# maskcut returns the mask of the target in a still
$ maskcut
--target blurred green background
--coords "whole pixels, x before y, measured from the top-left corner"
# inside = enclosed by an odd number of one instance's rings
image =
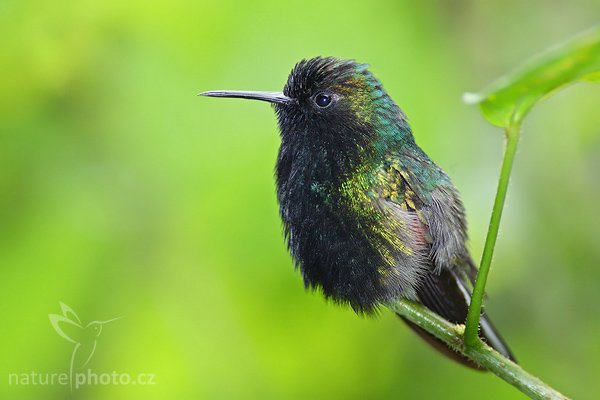
[[[600,4],[597,0],[531,2],[517,1],[348,2],[214,1],[43,1],[3,0],[0,4],[0,308],[0,399],[205,399],[402,398],[517,399],[525,397],[491,374],[472,372],[439,356],[387,311],[375,319],[361,318],[304,290],[283,243],[272,174],[278,143],[275,117],[267,104],[195,97],[198,92],[213,89],[280,90],[293,64],[305,56],[332,55],[366,61],[410,118],[418,143],[447,171],[461,191],[469,215],[472,252],[478,260],[492,204],[503,146],[502,132],[486,124],[476,108],[463,105],[461,93],[481,88],[531,55],[599,22]],[[600,267],[600,122],[598,85],[581,85],[567,89],[539,105],[526,121],[488,288],[488,310],[524,366],[570,396],[583,400],[600,397]],[[60,313],[59,300],[72,307],[84,322],[125,317],[104,327],[89,367],[96,372],[153,373],[156,385],[88,385],[71,393],[67,386],[9,385],[9,373],[67,372],[73,346],[52,330],[47,314]]]

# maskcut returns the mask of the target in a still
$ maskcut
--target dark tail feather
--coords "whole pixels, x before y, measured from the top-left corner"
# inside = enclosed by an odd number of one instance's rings
[[[440,274],[430,273],[425,279],[417,294],[421,303],[449,321],[456,324],[463,324],[466,319],[471,291],[464,278],[459,276],[452,271],[442,270]],[[481,370],[474,362],[449,348],[446,344],[421,328],[401,317],[413,330],[429,344],[444,355],[469,367]],[[480,320],[480,330],[479,335],[483,341],[500,353],[515,362],[513,354],[488,318],[483,314]]]

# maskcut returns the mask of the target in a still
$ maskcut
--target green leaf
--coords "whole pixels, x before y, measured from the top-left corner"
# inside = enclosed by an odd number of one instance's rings
[[[465,93],[463,100],[469,104],[479,104],[484,117],[493,124],[502,127],[506,127],[513,123],[519,123],[533,106],[541,99],[561,88],[579,81],[600,81],[600,25],[566,43],[552,48],[535,57],[515,72],[500,79],[481,93]]]

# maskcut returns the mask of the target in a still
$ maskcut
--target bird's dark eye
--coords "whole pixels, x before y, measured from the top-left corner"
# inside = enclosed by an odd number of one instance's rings
[[[332,98],[330,95],[324,94],[320,93],[322,94],[317,94],[315,97],[315,102],[318,107],[323,108],[327,107],[331,104]]]

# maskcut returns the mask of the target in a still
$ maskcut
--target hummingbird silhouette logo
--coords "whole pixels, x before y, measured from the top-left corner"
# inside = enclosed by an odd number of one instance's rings
[[[95,352],[97,345],[97,340],[101,333],[104,325],[122,318],[120,317],[102,321],[94,321],[84,324],[73,309],[64,303],[60,302],[62,314],[49,314],[50,321],[55,331],[63,338],[74,345],[70,360],[69,373],[69,379],[72,390],[73,376],[74,371],[78,370],[86,366],[90,361]]]

